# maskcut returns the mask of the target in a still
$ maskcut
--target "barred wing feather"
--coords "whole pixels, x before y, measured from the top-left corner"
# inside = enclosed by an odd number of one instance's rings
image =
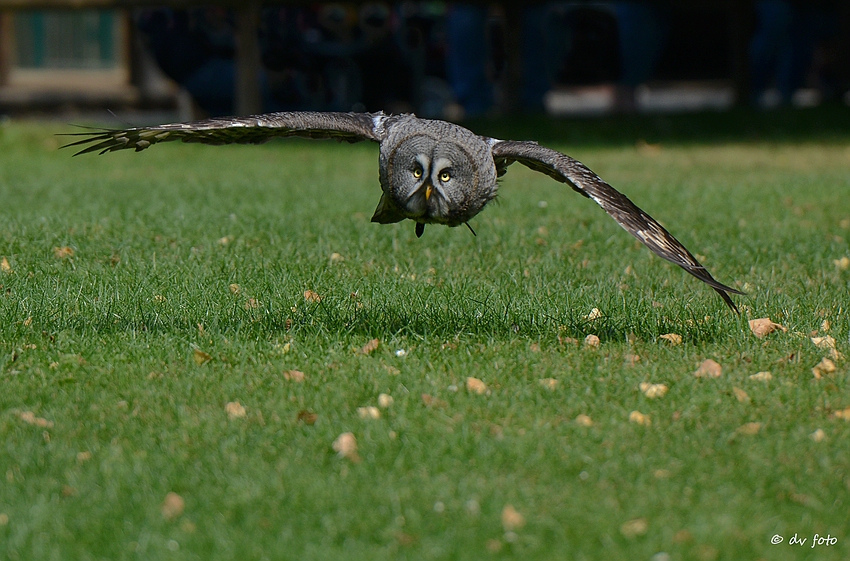
[[[644,244],[657,255],[679,266],[714,289],[732,310],[738,311],[729,294],[744,294],[740,291],[716,281],[707,270],[684,246],[654,219],[638,207],[624,195],[599,178],[595,173],[578,161],[564,154],[541,146],[534,142],[510,141],[493,141],[492,152],[498,169],[503,172],[512,162],[519,162],[531,169],[544,173],[561,182],[569,184],[574,190],[593,200],[627,231]]]
[[[96,152],[103,153],[125,149],[143,150],[156,143],[177,140],[215,145],[236,143],[245,144],[260,144],[279,137],[299,137],[317,139],[334,139],[351,142],[365,140],[380,141],[383,133],[383,122],[386,117],[381,113],[332,113],[310,112],[283,112],[245,117],[213,118],[199,121],[115,130],[108,129],[77,133],[69,135],[86,137],[62,147],[85,146],[74,155]]]

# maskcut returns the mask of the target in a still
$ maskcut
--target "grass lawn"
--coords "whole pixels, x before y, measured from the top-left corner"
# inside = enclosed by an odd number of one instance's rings
[[[848,362],[810,337],[831,335],[838,353],[848,355],[848,283],[850,276],[850,128],[845,107],[809,111],[569,121],[479,122],[474,130],[503,137],[536,138],[583,161],[662,223],[702,260],[718,280],[747,291],[736,317],[708,287],[639,246],[594,204],[547,177],[514,165],[502,181],[499,200],[471,222],[477,233],[432,226],[417,240],[412,223],[382,227],[368,222],[379,197],[376,145],[284,140],[257,147],[166,144],[144,152],[78,157],[57,149],[64,125],[5,123],[0,132],[0,560],[237,559],[608,559],[612,560],[841,559],[850,558],[850,443]],[[767,317],[787,328],[757,339],[746,320]],[[343,458],[333,448],[338,436],[351,432],[358,448]],[[717,378],[693,375],[707,358],[723,367]],[[811,369],[832,353],[836,367],[817,380]],[[664,396],[650,396],[645,383],[666,385]],[[811,549],[814,534],[836,538]],[[582,344],[590,334],[600,337],[598,349]],[[680,346],[658,337],[680,334]],[[805,545],[788,545],[795,533]],[[770,371],[770,381],[750,378]]]

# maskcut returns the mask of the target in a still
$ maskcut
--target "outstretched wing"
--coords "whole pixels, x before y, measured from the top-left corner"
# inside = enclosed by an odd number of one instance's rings
[[[626,230],[659,256],[683,268],[689,273],[712,287],[732,310],[739,312],[728,294],[744,294],[717,281],[711,275],[686,248],[654,219],[634,204],[624,195],[609,185],[583,164],[559,152],[540,146],[536,142],[498,141],[492,143],[492,153],[500,176],[505,173],[507,166],[514,162],[519,162],[532,169],[546,174],[560,182],[568,183],[574,190],[596,202]]]
[[[353,142],[368,140],[380,142],[383,136],[384,120],[388,118],[382,113],[282,112],[255,116],[215,118],[192,122],[168,124],[119,130],[103,129],[90,132],[70,133],[69,136],[85,136],[80,140],[63,146],[85,146],[76,155],[92,152],[104,153],[124,149],[143,150],[156,143],[176,140],[216,145],[235,143],[248,144],[260,144],[277,137],[289,137],[293,136],[317,139],[335,139]]]

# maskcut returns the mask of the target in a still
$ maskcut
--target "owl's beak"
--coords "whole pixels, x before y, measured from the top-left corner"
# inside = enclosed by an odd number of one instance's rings
[[[424,197],[425,195],[425,199],[427,202],[430,198],[433,189],[432,185],[428,184],[426,187]]]

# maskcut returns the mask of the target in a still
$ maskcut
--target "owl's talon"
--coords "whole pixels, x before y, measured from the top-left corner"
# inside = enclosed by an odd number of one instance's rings
[[[417,238],[421,238],[424,232],[425,226],[425,225],[426,224],[417,222],[415,228],[415,233],[417,237]]]

